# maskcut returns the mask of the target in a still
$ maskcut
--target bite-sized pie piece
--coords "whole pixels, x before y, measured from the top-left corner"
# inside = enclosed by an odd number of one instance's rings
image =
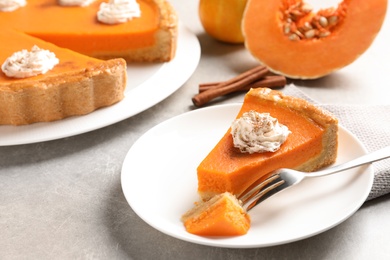
[[[237,236],[246,234],[250,227],[250,216],[245,212],[237,198],[226,191],[225,193],[219,194],[206,202],[201,202],[182,216],[182,220],[187,231],[190,233],[202,236]]]
[[[309,172],[334,163],[337,156],[338,134],[338,120],[330,113],[302,99],[285,95],[281,92],[265,88],[250,89],[246,95],[241,109],[237,115],[237,119],[241,118],[245,113],[252,112],[260,113],[268,117],[276,119],[282,126],[286,126],[289,132],[288,137],[284,136],[284,142],[278,148],[271,151],[251,152],[242,152],[243,147],[235,146],[230,128],[197,168],[198,184],[198,192],[203,199],[207,200],[219,193],[229,192],[238,196],[257,180],[273,170],[280,168],[291,168]],[[250,142],[251,134],[238,133],[238,136]],[[271,129],[270,133],[274,134],[275,130]],[[271,120],[266,125],[273,124]],[[256,124],[254,128],[260,128]],[[274,148],[272,143],[269,147]],[[278,126],[278,129],[285,129]],[[256,118],[261,117],[257,114]],[[263,136],[267,137],[268,133]]]
[[[89,57],[54,45],[44,41],[12,30],[2,29],[0,33],[0,42],[4,43],[0,49],[0,60],[5,61],[15,53],[23,50],[30,51],[34,46],[52,52],[58,60],[58,64],[44,74],[23,78],[10,77],[0,70],[0,124],[19,125],[58,120],[70,116],[87,114],[101,107],[109,106],[123,99],[126,85],[126,62],[122,59],[113,59],[105,61]]]
[[[110,2],[101,0],[91,1],[85,6],[62,6],[60,2],[70,2],[74,4],[78,0],[28,0],[25,5],[9,12],[0,12],[0,26],[28,34],[54,44],[92,57],[105,59],[122,57],[127,61],[170,61],[174,56],[176,48],[178,22],[176,13],[171,5],[165,0],[137,0],[140,11],[138,15],[120,23],[108,24],[98,20],[98,13],[103,2]],[[111,0],[110,3],[116,3],[116,7],[111,9],[116,10],[121,17],[127,12],[134,12],[122,6],[124,0]],[[1,46],[8,44],[6,40]],[[115,14],[107,14],[111,17]]]

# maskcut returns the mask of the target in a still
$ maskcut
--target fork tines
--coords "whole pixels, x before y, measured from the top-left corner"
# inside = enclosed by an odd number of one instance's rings
[[[247,190],[242,194],[241,194],[239,198],[243,205],[245,210],[248,211],[262,201],[280,191],[282,189],[276,189],[279,187],[285,183],[285,182],[280,176],[277,172],[272,174],[255,186]]]

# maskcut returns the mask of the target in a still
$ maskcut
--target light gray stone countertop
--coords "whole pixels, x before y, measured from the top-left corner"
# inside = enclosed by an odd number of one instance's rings
[[[52,141],[30,144],[0,147],[0,259],[210,259],[386,259],[390,258],[390,196],[387,195],[366,203],[351,217],[339,225],[323,233],[297,242],[265,248],[240,249],[215,248],[182,241],[164,234],[154,229],[137,216],[126,201],[121,188],[121,167],[126,154],[136,140],[152,127],[172,117],[194,109],[190,98],[197,92],[198,83],[227,79],[257,64],[242,45],[230,45],[217,42],[204,33],[198,18],[197,7],[198,1],[171,0],[180,17],[180,22],[197,35],[202,49],[202,53],[198,68],[185,84],[173,94],[158,104],[130,118],[110,126],[87,133]],[[370,104],[389,104],[390,44],[390,19],[386,23],[371,48],[353,64],[329,76],[316,80],[304,81],[298,80],[292,82],[317,101],[325,103]],[[230,103],[242,101],[243,93],[217,103]]]

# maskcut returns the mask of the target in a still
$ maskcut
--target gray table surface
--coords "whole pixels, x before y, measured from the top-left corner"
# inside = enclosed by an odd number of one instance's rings
[[[125,200],[120,183],[121,167],[127,152],[138,138],[150,128],[167,119],[194,109],[190,100],[197,90],[197,85],[202,82],[227,79],[257,64],[242,45],[229,45],[216,42],[204,33],[198,18],[197,7],[198,1],[172,0],[182,23],[197,35],[202,49],[201,61],[195,72],[181,88],[162,102],[139,114],[113,125],[87,133],[58,140],[32,144],[0,147],[0,259],[225,259],[388,259],[390,255],[390,196],[387,195],[366,203],[351,217],[336,227],[310,238],[288,244],[266,248],[246,249],[236,249],[216,248],[189,243],[171,237],[152,228],[136,215]],[[308,81],[293,81],[297,86],[318,101],[327,103],[370,104],[389,104],[389,87],[390,57],[388,49],[390,45],[390,26],[388,18],[382,31],[370,49],[353,64],[325,78]],[[242,102],[241,93],[219,103]]]

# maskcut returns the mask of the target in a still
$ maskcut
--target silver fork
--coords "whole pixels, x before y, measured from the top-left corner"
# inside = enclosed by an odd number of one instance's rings
[[[282,168],[274,171],[269,174],[258,184],[246,191],[237,198],[242,201],[244,209],[248,212],[250,210],[261,202],[281,191],[300,183],[304,179],[325,176],[343,171],[366,164],[385,159],[390,157],[390,146],[386,147],[371,153],[362,156],[345,163],[328,168],[319,171],[307,173],[290,169]]]

